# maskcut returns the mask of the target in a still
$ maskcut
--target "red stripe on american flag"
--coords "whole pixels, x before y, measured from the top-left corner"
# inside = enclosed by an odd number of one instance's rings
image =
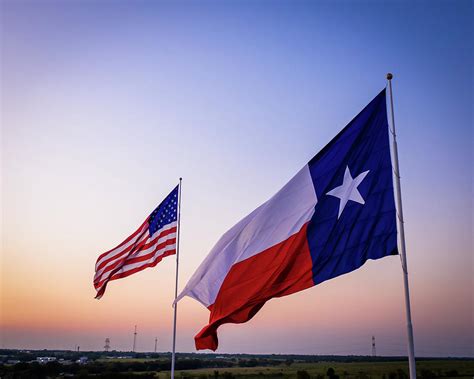
[[[150,263],[146,265],[142,266],[126,271],[122,273],[115,274],[113,278],[110,280],[114,280],[126,277],[132,274],[140,271],[146,268],[153,267],[157,265],[163,258],[172,255],[176,254],[176,250],[170,250],[172,251],[168,251],[161,255],[157,256],[157,259]]]
[[[169,246],[175,245],[176,241],[175,236],[161,243],[156,245],[155,249],[147,254],[138,256],[135,255],[119,261],[113,265],[107,268],[97,279],[94,284],[96,289],[101,287],[105,281],[109,280],[109,278],[113,277],[114,273],[124,268],[128,265],[145,261],[153,257],[153,255]]]
[[[134,257],[127,258],[125,262],[124,261],[124,266],[126,265],[140,262],[145,261],[152,257],[156,252],[157,251],[165,248],[168,246],[175,245],[176,241],[176,237],[171,239],[167,240],[157,245],[156,250],[152,252],[142,256]]]
[[[146,228],[141,234],[137,237],[135,242],[131,244],[123,250],[119,250],[113,255],[109,254],[106,258],[96,265],[96,273],[110,262],[122,256],[125,256],[131,254],[143,245],[148,239],[147,235],[148,231]],[[113,251],[109,252],[110,253]]]
[[[116,274],[99,289],[96,296],[97,299],[100,299],[104,293],[107,285],[110,280],[115,280],[127,277],[133,274],[143,270],[150,267],[154,267],[164,258],[170,255],[172,255],[176,254],[176,250],[174,249],[175,250],[168,251],[163,254],[158,256],[156,260],[155,260],[149,264],[142,266],[126,271],[122,273]]]
[[[170,228],[168,223],[167,229],[153,235],[153,240],[148,237],[142,238],[144,233],[148,233],[148,229],[143,230],[143,224],[134,234],[136,241],[131,244],[125,249],[119,249],[133,240],[130,237],[116,248],[109,251],[101,255],[104,259],[98,258],[96,266],[96,274],[94,280],[94,286],[98,292],[96,298],[101,298],[109,281],[119,279],[125,277],[149,267],[153,267],[165,257],[176,253],[175,244],[176,246],[176,234],[177,229],[175,225]],[[155,247],[151,252],[143,255],[138,254],[151,248]],[[139,262],[144,262],[142,266],[126,268]],[[111,254],[114,250],[118,250],[116,254]],[[116,258],[117,262],[113,262]],[[143,232],[139,234],[142,229]]]
[[[96,272],[94,279],[94,284],[99,282],[104,276],[107,272],[109,272],[118,266],[121,266],[127,263],[127,260],[137,256],[141,252],[148,249],[156,244],[159,240],[172,234],[176,233],[177,229],[175,226],[171,228],[163,231],[157,235],[156,232],[151,241],[149,238],[143,240],[125,255],[122,253],[117,254],[117,256],[111,258],[107,261],[112,262],[114,259],[121,258],[105,267],[101,264]],[[168,237],[171,238],[176,238],[174,237]]]
[[[108,251],[107,251],[99,256],[96,262],[96,265],[108,254],[118,249],[129,242],[130,241],[134,238],[140,233],[148,228],[148,217],[141,226],[130,236],[116,247]]]

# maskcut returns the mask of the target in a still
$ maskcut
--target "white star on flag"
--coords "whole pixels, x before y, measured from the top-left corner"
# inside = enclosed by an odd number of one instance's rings
[[[344,177],[342,185],[335,188],[327,193],[325,194],[336,197],[340,199],[338,218],[338,220],[346,205],[349,200],[362,204],[365,204],[365,202],[357,188],[363,180],[370,170],[361,173],[355,178],[353,178],[347,165],[346,167]]]

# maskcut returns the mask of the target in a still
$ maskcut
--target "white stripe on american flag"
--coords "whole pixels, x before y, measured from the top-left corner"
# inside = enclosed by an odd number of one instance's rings
[[[103,275],[105,271],[110,271],[110,267],[115,263],[120,260],[128,260],[132,258],[137,258],[147,254],[154,250],[156,246],[166,241],[171,239],[176,238],[176,232],[173,232],[160,238],[161,231],[156,231],[154,238],[150,240],[147,235],[145,243],[142,247],[132,251],[128,254],[124,256],[120,255],[109,262],[99,270],[97,272],[94,278],[94,280]],[[154,244],[147,248],[148,249],[143,249],[144,246],[151,245],[149,244]],[[143,241],[146,238],[142,238]]]
[[[127,276],[127,273],[134,273],[153,265],[157,259],[167,252],[172,254],[176,247],[176,232],[177,222],[173,222],[164,226],[155,232],[152,239],[149,238],[148,225],[146,221],[137,231],[132,234],[133,238],[128,238],[114,249],[101,255],[96,262],[96,272],[94,278],[94,286],[98,292],[97,298],[101,297],[108,282],[119,278]],[[146,260],[146,255],[154,253],[152,257]],[[168,232],[166,235],[162,236],[163,232]],[[140,260],[137,262],[133,261],[136,259]],[[156,250],[160,245],[160,249]]]
[[[176,247],[175,243],[171,244],[173,245],[168,245],[163,248],[156,251],[153,256],[146,260],[128,264],[121,266],[116,270],[110,271],[109,273],[110,279],[108,276],[97,283],[96,290],[100,291],[109,281],[117,279],[121,277],[125,274],[137,268],[144,269],[148,267],[152,264],[165,253],[169,251],[174,251]],[[140,271],[139,269],[135,272]]]
[[[113,256],[108,257],[108,259],[104,259],[96,268],[96,273],[94,279],[103,273],[106,268],[111,266],[114,263],[121,259],[125,259],[128,255],[134,254],[142,242],[148,243],[149,237],[149,233],[145,232],[137,239],[136,239],[133,247],[126,251],[119,251]]]
[[[99,257],[96,263],[96,271],[103,262],[113,257],[116,257],[122,252],[132,245],[139,242],[136,236],[140,236],[144,232],[148,231],[148,223],[146,222],[132,235],[136,235],[135,238],[131,239],[126,243],[122,242],[119,246],[102,255]],[[177,226],[177,222],[173,222],[164,226],[163,228],[155,232],[154,236],[155,235],[162,232]],[[148,233],[146,233],[141,237],[143,238],[144,236],[149,237]]]
[[[146,221],[137,231],[132,234],[135,238],[132,238],[128,241],[126,240],[120,244],[115,248],[105,253],[100,256],[99,257],[96,262],[96,270],[101,263],[125,250],[126,248],[130,246],[136,242],[136,235],[139,235],[148,229],[148,224]]]
[[[154,255],[154,256],[147,260],[142,262],[139,262],[123,266],[120,270],[115,273],[111,280],[113,280],[115,275],[118,275],[126,272],[138,267],[142,267],[145,266],[147,267],[166,252],[174,250],[177,244],[173,244],[157,251]]]
[[[138,248],[131,251],[127,254],[118,258],[115,263],[103,268],[97,272],[94,278],[94,283],[99,283],[107,279],[111,272],[113,274],[116,269],[124,265],[128,261],[150,253],[159,245],[169,240],[175,239],[176,235],[175,230],[160,238],[160,234],[171,229],[169,228],[163,228],[156,232],[153,239],[146,238]]]

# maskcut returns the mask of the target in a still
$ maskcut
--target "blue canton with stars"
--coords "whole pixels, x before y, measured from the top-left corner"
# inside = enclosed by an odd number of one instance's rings
[[[149,226],[148,230],[151,238],[155,232],[161,229],[166,225],[177,221],[178,198],[179,184],[171,192],[151,214],[148,220]]]

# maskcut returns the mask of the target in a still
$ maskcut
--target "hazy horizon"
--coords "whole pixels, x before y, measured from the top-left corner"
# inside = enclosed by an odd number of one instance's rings
[[[221,235],[239,220],[275,193],[361,110],[386,85],[385,74],[392,71],[405,221],[416,356],[474,356],[474,332],[472,46],[473,2],[417,1],[274,1],[155,1],[1,1],[1,197],[0,348],[8,348],[101,350],[108,336],[113,350],[131,350],[133,327],[138,324],[137,351],[153,351],[156,336],[159,350],[171,351],[175,259],[169,256],[154,268],[110,283],[103,298],[97,301],[92,283],[96,258],[129,236],[183,176],[180,290]],[[406,355],[406,328],[402,274],[398,255],[366,263],[361,269],[290,296],[269,301],[248,324],[221,326],[218,353],[261,353],[371,355],[371,337],[375,335],[378,355]],[[194,352],[194,337],[208,321],[209,311],[191,298],[179,302],[177,351]]]

